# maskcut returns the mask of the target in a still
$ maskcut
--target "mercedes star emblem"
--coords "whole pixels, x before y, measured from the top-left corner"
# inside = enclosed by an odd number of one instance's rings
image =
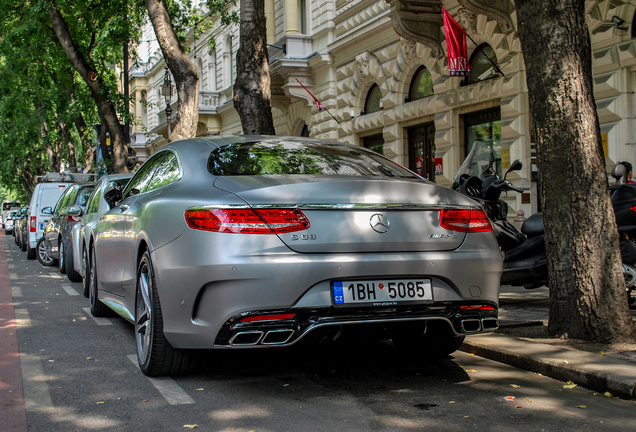
[[[390,224],[388,218],[382,214],[373,214],[370,219],[370,225],[374,231],[381,233],[385,233],[390,229]]]

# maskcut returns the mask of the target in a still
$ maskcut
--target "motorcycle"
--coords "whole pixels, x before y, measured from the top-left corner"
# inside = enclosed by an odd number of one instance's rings
[[[515,187],[507,179],[508,173],[522,169],[522,163],[515,159],[502,177],[501,161],[495,158],[495,151],[490,145],[476,141],[450,187],[480,202],[491,223],[504,257],[504,267],[501,281],[501,285],[523,286],[528,289],[537,288],[548,284],[548,272],[543,219],[542,213],[535,213],[525,220],[520,230],[507,220],[508,206],[501,196],[511,191],[522,193],[521,189]],[[636,184],[627,184],[625,166],[617,165],[612,174],[615,178],[626,179],[610,187],[612,202],[620,235],[620,246],[623,272],[629,304],[636,302],[636,215]]]

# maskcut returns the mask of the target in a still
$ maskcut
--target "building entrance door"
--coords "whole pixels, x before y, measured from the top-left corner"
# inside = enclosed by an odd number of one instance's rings
[[[435,166],[434,162],[435,154],[435,130],[434,123],[423,124],[408,129],[409,145],[409,168],[413,171],[431,181],[435,182]]]

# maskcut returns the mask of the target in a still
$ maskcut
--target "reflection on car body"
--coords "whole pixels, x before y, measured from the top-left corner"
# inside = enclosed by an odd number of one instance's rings
[[[74,270],[82,278],[84,295],[88,298],[88,287],[85,269],[87,265],[87,246],[86,239],[90,237],[91,232],[100,217],[110,209],[104,198],[104,190],[111,182],[115,182],[121,186],[125,186],[128,181],[133,175],[131,172],[124,174],[116,174],[104,175],[97,181],[93,190],[88,198],[85,212],[80,222],[72,227],[72,232],[73,258]]]
[[[499,278],[502,270],[502,258],[488,221],[478,203],[465,196],[430,182],[380,155],[359,147],[305,137],[235,137],[185,140],[166,145],[146,161],[122,191],[113,185],[104,192],[113,207],[99,219],[86,241],[89,252],[87,273],[91,310],[94,316],[105,316],[111,309],[134,324],[140,370],[151,376],[188,371],[193,349],[229,349],[280,346],[335,338],[353,327],[392,339],[397,346],[446,355],[458,349],[465,335],[497,328]]]

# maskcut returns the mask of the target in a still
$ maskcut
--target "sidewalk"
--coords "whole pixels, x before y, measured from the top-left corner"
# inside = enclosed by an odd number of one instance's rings
[[[570,347],[548,344],[497,332],[467,337],[460,350],[548,376],[565,382],[570,381],[578,385],[603,393],[608,392],[615,396],[627,399],[636,399],[636,351],[608,354],[584,351]],[[506,286],[501,289],[500,299],[499,322],[501,330],[512,329],[527,326],[540,326],[548,321],[548,288],[541,288],[534,290],[527,290],[523,288]],[[636,309],[631,307],[632,316],[636,319]]]

